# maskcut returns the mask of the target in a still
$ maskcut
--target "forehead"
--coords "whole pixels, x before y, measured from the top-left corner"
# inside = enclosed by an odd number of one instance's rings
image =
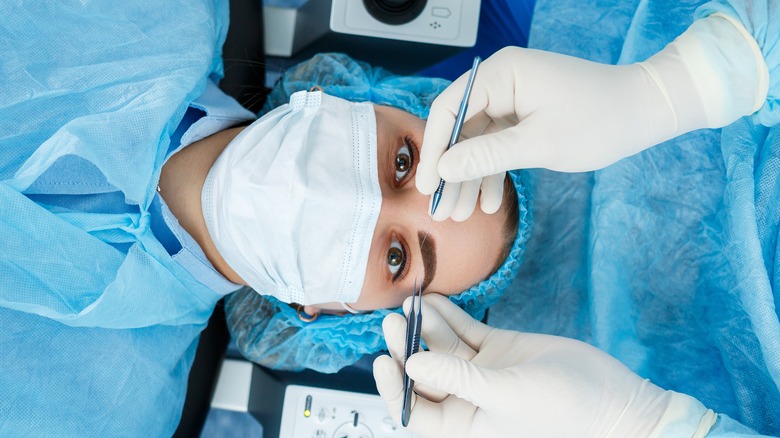
[[[391,135],[399,130],[424,130],[425,125],[425,121],[418,117],[401,109],[393,107],[375,104],[374,111],[376,116],[377,134],[379,139],[383,135]]]
[[[437,249],[438,267],[436,276],[429,286],[428,290],[448,295],[460,293],[492,274],[500,256],[503,251],[504,241],[503,232],[504,224],[507,219],[506,209],[502,207],[499,211],[493,214],[487,214],[481,211],[477,205],[475,211],[469,219],[463,222],[448,220],[441,222],[433,221],[431,225],[431,235],[435,236]]]

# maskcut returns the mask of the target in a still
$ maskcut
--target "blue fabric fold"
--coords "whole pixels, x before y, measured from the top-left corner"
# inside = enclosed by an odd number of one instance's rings
[[[758,112],[722,129],[695,131],[669,141],[599,171],[580,174],[561,174],[540,170],[529,171],[534,202],[534,228],[517,281],[491,312],[491,321],[503,327],[570,336],[593,343],[661,387],[689,394],[721,415],[710,436],[754,434],[780,435],[780,326],[777,309],[780,296],[778,229],[780,222],[780,147],[777,107],[780,25],[777,1],[693,1],[641,0],[606,6],[597,1],[581,2],[538,0],[528,45],[610,64],[640,62],[663,48],[698,18],[714,12],[724,12],[744,23],[761,47],[770,71],[770,91],[764,106]]]
[[[120,7],[109,1],[84,3],[9,4],[0,23],[0,70],[5,78],[0,85],[0,201],[0,236],[9,243],[0,254],[0,306],[46,316],[69,325],[120,328],[142,327],[158,324],[196,324],[205,322],[220,296],[196,281],[175,263],[149,232],[148,210],[171,138],[189,104],[205,90],[207,77],[221,75],[221,46],[225,38],[227,6],[219,2],[179,3],[134,2]],[[31,195],[95,194],[108,193],[126,203],[126,211],[100,212],[77,209],[77,201],[67,207],[47,205]],[[66,169],[75,161],[89,162],[89,174],[74,174]]]
[[[152,235],[148,211],[170,139],[190,102],[204,91],[207,78],[218,79],[222,73],[221,50],[227,27],[227,2],[137,0],[122,2],[107,1],[5,2],[0,21],[0,167],[0,328],[0,436],[25,437],[53,436],[102,437],[171,436],[178,425],[198,337],[220,296],[205,288],[175,263]]]

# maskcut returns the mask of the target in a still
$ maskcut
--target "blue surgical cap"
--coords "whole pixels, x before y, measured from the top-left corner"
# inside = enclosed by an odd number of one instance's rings
[[[363,314],[333,315],[320,315],[314,322],[306,323],[298,317],[296,309],[270,296],[263,296],[247,287],[228,297],[226,304],[227,324],[238,348],[248,359],[271,368],[289,370],[313,369],[321,372],[332,373],[359,360],[362,356],[386,349],[381,324],[385,316],[400,309],[382,309]],[[422,118],[426,118],[434,98],[449,85],[449,81],[435,78],[400,76],[391,73],[384,69],[356,61],[343,54],[320,54],[286,72],[269,95],[263,113],[287,102],[293,92],[319,86],[327,93],[353,101],[365,101],[396,107]],[[506,290],[516,275],[530,230],[530,215],[522,172],[509,172],[518,200],[518,231],[507,258],[493,275],[450,299],[479,320],[483,317],[488,307],[495,303]]]

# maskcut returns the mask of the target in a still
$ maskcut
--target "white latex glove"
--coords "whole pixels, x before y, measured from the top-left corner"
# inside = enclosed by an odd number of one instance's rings
[[[505,170],[525,168],[546,168],[559,171],[574,172],[599,169],[668,139],[696,129],[722,127],[761,108],[768,91],[768,69],[756,42],[741,24],[721,13],[693,22],[689,29],[663,50],[646,61],[629,65],[606,65],[554,53],[514,47],[504,48],[482,63],[475,78],[461,141],[445,152],[468,76],[464,74],[434,100],[426,126],[422,150],[416,173],[417,189],[424,194],[433,194],[441,177],[447,182],[435,219],[466,220],[474,210],[481,187],[481,209],[488,213],[496,212],[502,200],[502,181]]]
[[[423,437],[704,437],[717,417],[695,399],[686,395],[664,390],[635,374],[609,355],[585,343],[561,337],[522,333],[492,328],[475,320],[444,297],[432,294],[424,296],[422,336],[431,351],[414,354],[407,362],[407,371],[415,383],[415,392],[426,396],[415,395],[408,428]],[[374,375],[379,392],[396,422],[400,424],[403,396],[403,359],[405,319],[396,313],[386,316],[383,327],[391,356],[378,357],[374,363]]]

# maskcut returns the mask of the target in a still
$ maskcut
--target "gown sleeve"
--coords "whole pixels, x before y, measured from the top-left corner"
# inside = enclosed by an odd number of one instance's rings
[[[741,24],[744,28],[755,40],[768,69],[768,91],[766,99],[763,105],[754,115],[755,121],[768,127],[780,124],[780,2],[773,0],[715,0],[707,3],[698,8],[695,13],[695,18],[698,19],[719,13]]]

